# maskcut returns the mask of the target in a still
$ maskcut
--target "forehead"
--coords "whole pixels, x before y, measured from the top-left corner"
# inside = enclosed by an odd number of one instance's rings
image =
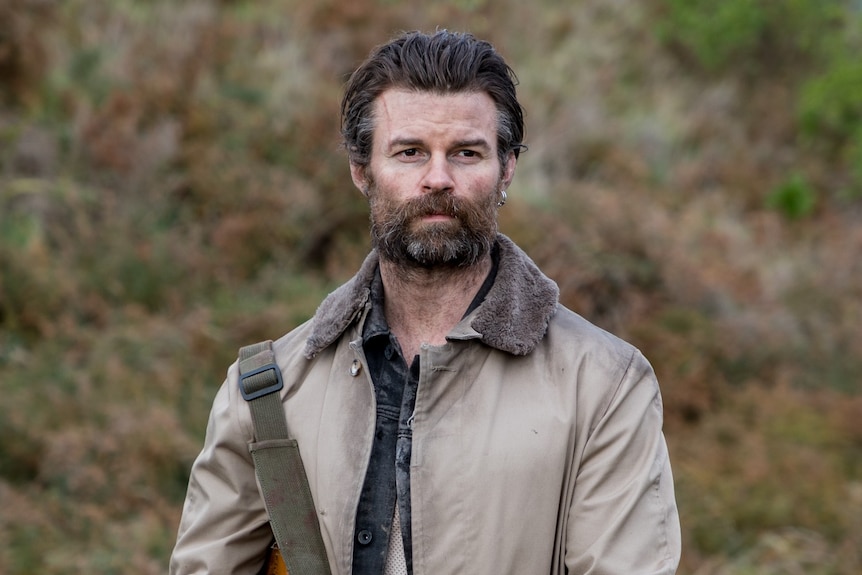
[[[486,92],[462,92],[443,94],[394,88],[384,91],[376,100],[374,106],[375,130],[375,141],[384,146],[393,140],[412,139],[421,141],[439,139],[463,140],[480,138],[487,140],[489,145],[496,146],[497,110],[491,97]]]

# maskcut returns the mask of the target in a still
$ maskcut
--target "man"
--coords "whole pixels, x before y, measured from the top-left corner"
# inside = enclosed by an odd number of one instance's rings
[[[275,342],[275,356],[285,378],[281,399],[291,435],[298,441],[331,570],[333,574],[667,574],[675,572],[680,552],[680,534],[668,455],[662,432],[662,403],[651,366],[635,348],[596,327],[558,303],[558,289],[517,246],[497,231],[497,210],[504,205],[522,144],[523,120],[510,69],[489,44],[467,35],[443,31],[430,35],[410,32],[375,50],[349,80],[342,105],[342,126],[354,183],[369,201],[374,249],[355,277],[327,297],[311,320]],[[171,568],[173,573],[256,573],[273,538],[248,449],[253,436],[248,404],[240,397],[236,364],[215,399],[204,447],[194,465]]]

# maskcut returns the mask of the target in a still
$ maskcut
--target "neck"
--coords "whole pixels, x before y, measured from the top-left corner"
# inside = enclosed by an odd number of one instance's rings
[[[404,268],[382,258],[380,262],[380,270],[385,292],[385,312],[390,328],[399,340],[405,358],[409,364],[413,356],[417,354],[422,343],[441,345],[445,343],[445,336],[461,319],[490,271],[492,264],[490,254],[473,266],[462,268]]]

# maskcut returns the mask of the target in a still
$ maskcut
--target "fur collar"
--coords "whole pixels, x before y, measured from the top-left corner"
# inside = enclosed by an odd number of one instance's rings
[[[470,325],[484,344],[515,355],[525,355],[533,351],[544,335],[557,306],[559,291],[557,285],[543,274],[529,257],[507,237],[501,234],[497,238],[500,251],[499,269],[494,284],[483,302],[469,317]],[[305,356],[311,358],[337,340],[351,324],[361,316],[369,299],[370,288],[380,257],[372,250],[355,276],[330,294],[321,304],[312,320],[312,332],[306,343]]]

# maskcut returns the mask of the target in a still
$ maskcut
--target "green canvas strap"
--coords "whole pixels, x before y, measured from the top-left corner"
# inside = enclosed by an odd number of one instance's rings
[[[281,372],[276,363],[271,340],[241,348],[239,354],[240,391],[249,404],[254,427],[255,439],[250,448],[258,480],[262,490],[273,533],[290,575],[331,575],[320,531],[317,515],[296,440],[288,437],[286,420],[280,394],[283,384]]]

